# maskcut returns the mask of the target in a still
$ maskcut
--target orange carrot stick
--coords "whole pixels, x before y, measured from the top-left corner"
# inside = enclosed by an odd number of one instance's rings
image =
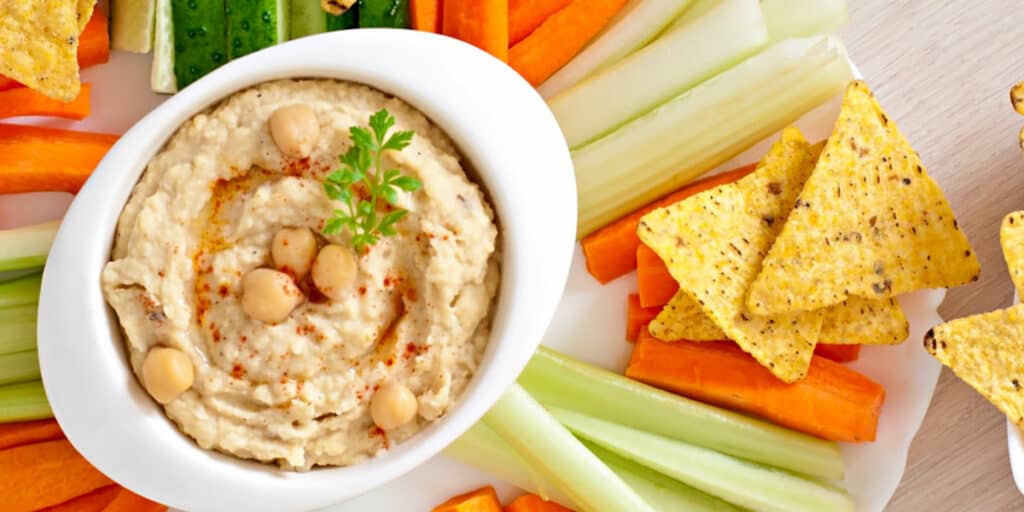
[[[509,64],[534,86],[540,84],[572,59],[611,19],[625,4],[627,0],[573,0],[569,4],[548,18],[528,36],[514,45],[509,52]]]
[[[62,431],[56,421],[52,419],[45,420],[0,424],[0,450],[11,448],[22,445],[64,438]]]
[[[105,512],[162,512],[168,509],[166,506],[157,503],[140,496],[125,488],[121,488],[116,497],[101,511]]]
[[[640,218],[655,209],[675,203],[700,192],[737,180],[753,171],[757,164],[751,164],[694,182],[625,216],[582,239],[581,243],[585,258],[588,272],[603,284],[624,275],[637,268],[637,247],[641,243],[636,233]]]
[[[554,502],[548,501],[534,494],[525,494],[517,498],[511,502],[505,507],[504,512],[573,512],[572,510]]]
[[[655,339],[644,329],[638,338],[626,374],[630,378],[698,400],[761,417],[787,427],[829,440],[847,442],[874,441],[885,391],[881,385],[845,366],[817,356],[813,357],[807,377],[793,384],[785,384],[731,342],[663,342]]]
[[[626,340],[635,342],[641,329],[647,330],[646,327],[654,318],[660,312],[660,308],[643,308],[638,294],[630,294],[628,298],[627,317],[627,325]]]
[[[77,57],[80,68],[85,68],[108,61],[110,52],[109,43],[108,21],[104,14],[97,8],[80,36]],[[0,74],[0,91],[21,87],[21,83]]]
[[[638,293],[641,307],[650,308],[663,306],[669,302],[679,289],[679,285],[671,275],[667,267],[658,255],[646,245],[641,243],[637,247],[637,263]]]
[[[508,39],[508,0],[444,0],[442,10],[442,30],[444,34],[456,38],[485,50],[504,62],[508,61],[509,44]]]
[[[78,454],[66,439],[57,440],[24,445],[0,452],[0,494],[3,498],[4,510],[18,511],[23,510],[29,511],[59,504],[113,483]]]
[[[70,102],[65,102],[51,98],[26,87],[20,87],[0,92],[0,119],[23,116],[49,116],[77,120],[84,119],[90,113],[90,84],[83,84],[77,97]]]
[[[43,509],[39,512],[101,512],[118,494],[122,488],[117,485],[109,485],[54,506]]]
[[[856,361],[859,357],[861,345],[849,344],[834,344],[818,343],[815,348],[814,354],[828,359],[840,363]]]
[[[510,44],[514,45],[526,37],[541,25],[547,18],[567,6],[571,0],[509,0],[509,32]]]
[[[410,0],[410,8],[412,25],[412,29],[434,33],[441,33],[441,0]]]
[[[113,135],[9,124],[0,124],[0,194],[41,191],[54,191],[77,192],[118,136]]]
[[[454,497],[434,508],[432,512],[503,512],[494,488],[490,486],[486,486]]]

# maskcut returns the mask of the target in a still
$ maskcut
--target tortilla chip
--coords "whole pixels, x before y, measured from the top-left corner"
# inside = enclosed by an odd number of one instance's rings
[[[939,361],[950,368],[957,376],[984,396],[1019,426],[1024,426],[1024,305],[1016,305],[1006,309],[954,320],[936,327],[925,334],[924,347]]]
[[[887,299],[874,300],[857,297],[851,297],[841,304],[830,307],[823,311],[824,318],[819,339],[820,343],[841,344],[899,344],[906,340],[909,335],[909,323],[896,299],[891,298]]]
[[[1009,213],[1004,219],[1001,227],[1000,234],[1003,255],[1013,282],[1020,296],[1024,297],[1024,211]]]
[[[36,0],[32,1],[0,1],[0,73],[54,98],[69,101],[77,96],[80,86],[77,52],[79,31],[77,16],[78,3],[74,0]]]
[[[76,15],[76,19],[78,27],[78,33],[81,34],[91,17],[98,0],[78,0]]]
[[[648,328],[651,335],[661,340],[670,341],[684,340],[697,341],[724,340],[729,338],[719,326],[707,315],[703,311],[697,302],[686,292],[678,291],[675,295],[649,324]]]
[[[958,226],[951,208],[938,185],[929,177],[915,151],[883,111],[864,82],[854,80],[848,88],[838,121],[813,173],[796,202],[795,209],[763,263],[763,269],[751,287],[748,305],[757,314],[778,314],[813,310],[840,303],[853,295],[877,300],[920,289],[950,287],[976,281],[981,268],[973,250]]]
[[[767,317],[750,314],[745,304],[746,290],[759,271],[761,261],[781,228],[796,198],[813,168],[814,155],[808,143],[796,128],[787,128],[753,173],[734,183],[717,187],[648,214],[641,219],[638,231],[640,238],[666,262],[671,274],[680,284],[680,289],[691,297],[726,335],[783,381],[794,382],[806,374],[821,325],[821,313],[815,312]]]

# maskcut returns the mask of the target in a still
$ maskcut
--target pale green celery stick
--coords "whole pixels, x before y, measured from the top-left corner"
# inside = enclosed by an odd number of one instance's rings
[[[524,390],[514,383],[502,396],[485,416],[484,421],[515,450],[525,460],[547,480],[564,492],[575,504],[578,512],[655,512],[652,508],[610,469],[588,450],[567,430]]]
[[[22,306],[0,309],[0,355],[5,354],[34,350],[36,346],[37,308],[35,304]]]
[[[10,384],[35,380],[40,379],[40,372],[37,353],[34,349],[29,351],[0,355],[0,385]]]
[[[615,63],[651,42],[665,29],[668,24],[691,4],[693,0],[631,0],[616,16],[600,34],[567,64],[538,87],[538,92],[545,98],[553,97],[601,70]]]
[[[0,271],[18,270],[42,267],[45,262],[48,253],[61,221],[54,221],[45,223],[8,230],[0,230]]]
[[[841,92],[853,77],[845,51],[837,38],[821,36],[782,41],[726,71],[717,75],[603,137],[573,152],[578,192],[578,236],[582,237],[619,217],[676,189],[795,121],[808,111]]]
[[[35,304],[38,300],[40,291],[42,273],[34,273],[32,274],[1,282],[0,283],[0,308],[5,308]]]
[[[557,502],[568,507],[573,506],[573,502],[535,470],[503,439],[481,420],[445,449],[444,454],[462,462],[473,466],[547,500]]]
[[[53,415],[46,398],[41,380],[23,383],[0,386],[0,423],[22,421],[49,418]]]
[[[731,67],[764,47],[768,41],[768,32],[757,0],[723,0],[720,4],[685,27],[667,34],[615,64],[549,100],[549,106],[558,121],[570,148],[576,149],[640,116],[709,78]]]
[[[716,497],[704,493],[658,472],[629,460],[588,441],[581,442],[604,462],[657,511],[717,512],[741,512],[740,508]]]
[[[819,34],[826,34],[833,33],[848,21],[847,6],[845,0],[761,0],[761,6],[770,37],[773,42],[790,37],[804,37]]]
[[[764,512],[853,512],[854,504],[845,492],[771,467],[736,458],[713,451],[563,409],[552,408],[551,413],[575,434],[621,456],[671,477],[704,492],[717,496],[736,505]]]
[[[695,0],[693,4],[672,22],[666,31],[666,34],[682,27],[693,21],[712,9],[719,4],[722,0]]]
[[[825,479],[840,480],[843,475],[843,462],[838,444],[822,440],[769,423],[660,390],[620,375],[576,360],[542,346],[534,355],[517,382],[546,407],[557,407],[612,421],[618,421],[629,427],[678,440],[731,455]]]
[[[322,33],[327,31],[327,14],[323,9],[321,5],[321,0],[290,0],[290,39],[297,39],[304,36]]]

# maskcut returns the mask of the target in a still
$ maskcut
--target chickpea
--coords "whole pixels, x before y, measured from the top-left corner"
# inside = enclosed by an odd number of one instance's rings
[[[278,231],[274,236],[271,247],[271,253],[274,264],[277,269],[291,274],[298,279],[304,276],[309,272],[312,261],[316,254],[317,244],[313,233],[307,228],[285,228]]]
[[[242,309],[252,318],[267,323],[277,323],[284,320],[304,299],[303,293],[296,285],[292,278],[284,273],[270,269],[260,268],[252,271],[245,276],[242,282]]]
[[[304,158],[310,154],[318,139],[320,130],[319,123],[313,110],[306,104],[296,104],[279,108],[271,116],[269,122],[270,133],[275,143],[284,155],[295,158]]]
[[[379,387],[372,399],[370,407],[372,419],[377,426],[384,430],[390,430],[403,426],[412,420],[415,416],[418,406],[416,398],[410,390],[402,384],[389,380]]]
[[[179,349],[164,347],[156,347],[149,350],[145,357],[142,367],[142,378],[144,386],[149,394],[158,402],[162,404],[168,404],[193,385],[194,375],[192,363],[188,355]]]
[[[312,266],[312,278],[314,283],[321,292],[328,297],[335,300],[340,300],[355,281],[357,270],[357,264],[356,257],[352,250],[335,244],[331,244],[324,247],[320,250]]]

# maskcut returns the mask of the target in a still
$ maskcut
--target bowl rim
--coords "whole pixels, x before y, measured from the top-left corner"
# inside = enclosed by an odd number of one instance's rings
[[[105,156],[70,207],[55,240],[44,274],[39,306],[40,316],[60,320],[38,323],[39,358],[44,385],[54,414],[69,440],[86,459],[118,483],[151,499],[185,510],[305,510],[343,501],[397,478],[439,452],[483,415],[524,367],[554,315],[568,276],[576,237],[576,189],[571,158],[556,121],[537,92],[511,69],[477,48],[443,36],[403,30],[372,29],[328,33],[288,42],[232,61],[167,100],[127,131]],[[381,456],[353,466],[296,473],[203,450],[180,432],[139,386],[125,359],[120,330],[100,291],[99,274],[108,259],[118,216],[148,162],[185,121],[234,93],[260,83],[283,78],[334,78],[362,83],[401,98],[425,114],[452,138],[486,190],[502,227],[503,275],[488,348],[474,378],[447,416]],[[542,211],[532,205],[548,204]]]

